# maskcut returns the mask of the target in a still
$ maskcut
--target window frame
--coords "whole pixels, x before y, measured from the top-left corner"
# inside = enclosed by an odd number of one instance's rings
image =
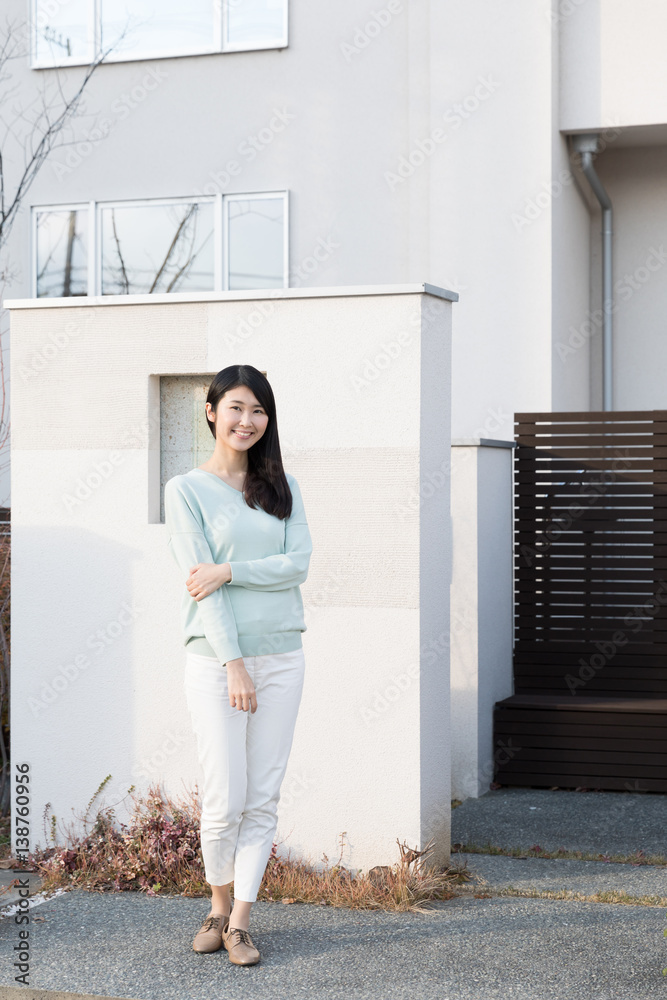
[[[37,215],[41,212],[88,210],[87,291],[86,296],[43,296],[39,298],[105,298],[119,297],[130,298],[134,295],[144,295],[149,293],[141,292],[102,294],[102,236],[101,215],[102,209],[113,207],[143,207],[176,204],[213,204],[213,288],[207,294],[229,290],[229,241],[228,210],[225,204],[230,200],[283,199],[283,288],[289,287],[289,189],[263,191],[239,192],[189,197],[178,196],[149,198],[96,200],[58,203],[34,204],[30,205],[30,296],[37,299]],[[179,292],[161,293],[156,294],[178,295]]]
[[[212,25],[213,45],[209,48],[204,47],[185,52],[176,50],[156,52],[146,49],[128,53],[110,53],[104,60],[105,64],[166,59],[249,51],[263,51],[288,47],[289,29],[289,0],[282,0],[284,7],[284,32],[279,39],[261,42],[231,44],[227,41],[229,0],[210,0],[212,7]],[[39,0],[29,0],[30,28],[30,47],[28,63],[30,69],[52,69],[61,67],[90,65],[101,49],[102,23],[102,0],[87,0],[87,50],[85,59],[76,56],[66,57],[53,61],[46,61],[37,59],[37,20]]]

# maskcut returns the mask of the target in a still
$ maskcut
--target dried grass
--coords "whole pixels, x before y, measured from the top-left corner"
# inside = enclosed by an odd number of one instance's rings
[[[45,840],[53,845],[29,854],[24,867],[39,873],[42,880],[41,891],[49,892],[62,887],[104,892],[137,891],[152,895],[210,896],[210,888],[205,879],[200,846],[200,805],[196,788],[179,801],[162,793],[159,785],[151,785],[145,797],[134,794],[134,785],[128,792],[134,804],[129,824],[116,823],[114,808],[99,808],[88,833],[88,814],[95,799],[111,776],[106,777],[92,797],[82,821],[84,836],[66,833],[64,845],[59,843],[56,816],[47,819],[49,805],[44,814],[44,827],[50,821],[51,830]],[[365,872],[360,869],[354,873],[340,864],[346,846],[344,833],[340,835],[340,857],[332,866],[324,853],[321,866],[279,855],[275,841],[258,894],[258,899],[295,903],[299,902],[362,909],[378,909],[422,912],[429,902],[449,899],[458,894],[458,887],[471,879],[466,865],[430,865],[433,841],[420,852],[397,840],[400,856],[397,864],[376,866]]]

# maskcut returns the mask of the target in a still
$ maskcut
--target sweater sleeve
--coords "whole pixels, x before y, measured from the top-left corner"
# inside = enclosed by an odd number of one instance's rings
[[[307,578],[312,547],[312,543],[301,494],[296,478],[289,476],[293,502],[291,514],[285,524],[285,552],[251,560],[229,562],[232,577],[227,586],[236,585],[252,590],[274,591],[292,588],[304,582]]]
[[[168,480],[164,488],[165,520],[169,536],[168,546],[185,579],[190,575],[191,568],[198,563],[211,563],[215,562],[203,529],[203,524],[187,497],[173,480]],[[197,602],[188,594],[193,603],[197,605],[203,623],[205,636],[221,663],[242,657],[238,639],[238,632],[229,596],[224,587],[220,587]]]

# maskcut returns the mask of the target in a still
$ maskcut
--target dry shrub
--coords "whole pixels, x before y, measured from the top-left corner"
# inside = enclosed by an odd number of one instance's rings
[[[351,908],[422,911],[424,903],[436,900],[445,900],[457,895],[457,886],[470,878],[465,866],[449,866],[427,865],[427,859],[433,850],[433,841],[422,851],[414,851],[397,840],[401,861],[391,866],[375,866],[365,873],[360,869],[354,874],[340,865],[340,860],[330,867],[328,857],[324,853],[322,869],[318,869],[306,862],[292,860],[289,855],[285,860],[277,856],[275,844],[266,869],[259,898],[296,902],[318,903]],[[345,845],[343,832],[341,836],[341,857]]]
[[[149,895],[168,894],[203,896],[211,894],[205,879],[200,847],[200,806],[196,789],[179,802],[163,794],[158,785],[152,785],[145,798],[131,793],[134,808],[130,823],[115,824],[113,808],[98,809],[91,831],[79,838],[68,834],[66,846],[56,845],[56,818],[51,819],[51,846],[29,854],[27,867],[42,875],[42,891],[51,891],[58,887],[79,888],[94,891],[141,891]],[[353,873],[338,862],[331,866],[325,853],[321,867],[278,855],[275,841],[257,898],[288,903],[304,902],[354,908],[422,911],[425,902],[448,899],[457,894],[457,886],[471,878],[465,867],[427,865],[427,859],[433,850],[432,841],[422,851],[412,850],[397,840],[401,858],[396,864]],[[94,795],[84,817],[84,830],[89,807],[111,776],[107,777]],[[341,834],[341,857],[346,844]]]
[[[82,837],[67,835],[67,846],[57,845],[29,854],[29,862],[43,877],[42,889],[46,891],[62,886],[98,891],[142,891],[153,896],[160,892],[199,896],[205,892],[206,884],[200,859],[200,841],[199,832],[200,812],[196,790],[181,801],[163,796],[158,786],[151,786],[145,798],[128,792],[135,804],[130,823],[116,824],[113,807],[99,809],[91,830]],[[51,841],[56,841],[56,825],[54,816],[51,823]],[[106,782],[107,777],[95,794],[94,799]]]

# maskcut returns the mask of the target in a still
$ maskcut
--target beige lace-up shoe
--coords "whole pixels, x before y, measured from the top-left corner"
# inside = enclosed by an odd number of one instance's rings
[[[229,920],[229,915],[213,912],[208,915],[194,939],[193,944],[193,948],[196,952],[205,953],[213,952],[219,950],[222,946],[222,933]]]
[[[233,964],[248,965],[256,964],[260,959],[260,953],[253,943],[248,930],[231,927],[227,921],[222,932],[222,942],[229,954],[229,959]]]

